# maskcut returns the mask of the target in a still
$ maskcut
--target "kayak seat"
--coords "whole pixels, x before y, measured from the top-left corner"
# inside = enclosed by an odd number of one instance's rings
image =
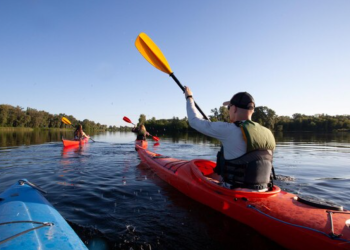
[[[216,167],[216,163],[208,160],[194,160],[194,162],[193,162],[198,168],[202,173],[203,175],[208,176],[214,173],[214,168]]]
[[[233,190],[232,186],[228,183],[224,182],[221,176],[214,172],[214,168],[216,167],[216,163],[208,160],[194,160],[194,163],[206,178],[208,180],[216,184],[226,188],[229,189]],[[248,192],[265,192],[269,190],[267,189],[257,190],[245,188],[235,188],[234,190]]]

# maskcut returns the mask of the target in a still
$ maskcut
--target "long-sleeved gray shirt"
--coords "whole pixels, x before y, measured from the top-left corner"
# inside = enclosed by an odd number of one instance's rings
[[[220,140],[224,148],[224,156],[226,160],[234,159],[241,156],[246,153],[247,149],[247,145],[243,138],[242,130],[233,123],[221,122],[212,122],[205,120],[195,106],[193,99],[189,98],[187,101],[187,114],[189,123],[191,127],[202,133],[206,135]]]

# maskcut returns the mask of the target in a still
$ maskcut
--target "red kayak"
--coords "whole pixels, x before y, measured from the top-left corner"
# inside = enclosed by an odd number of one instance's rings
[[[144,149],[147,149],[148,145],[148,142],[145,140],[137,140],[135,141],[135,145],[136,145]]]
[[[343,207],[328,203],[319,204],[312,200],[303,198],[293,194],[282,191],[279,187],[274,186],[271,191],[264,192],[240,191],[223,187],[215,180],[207,177],[213,173],[216,163],[208,160],[199,159],[189,160],[181,160],[172,158],[151,152],[143,148],[136,144],[135,147],[143,163],[155,171],[158,176],[189,197],[255,229],[260,233],[289,249],[350,249],[350,211],[344,210]]]
[[[89,141],[89,138],[85,138],[80,140],[67,140],[63,138],[62,139],[62,140],[64,147],[76,146],[80,146],[83,145]]]

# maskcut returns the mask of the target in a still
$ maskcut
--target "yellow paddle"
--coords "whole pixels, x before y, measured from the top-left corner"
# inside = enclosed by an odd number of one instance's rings
[[[153,66],[161,71],[170,75],[184,93],[185,89],[179,81],[175,76],[170,67],[165,57],[161,51],[155,43],[144,33],[140,33],[137,38],[135,42],[135,45],[138,50],[148,62],[152,64]],[[195,105],[198,110],[206,120],[210,120],[208,118],[200,108],[195,101]]]
[[[70,121],[71,120],[66,119],[68,118],[62,117],[62,122],[68,125],[72,125]]]

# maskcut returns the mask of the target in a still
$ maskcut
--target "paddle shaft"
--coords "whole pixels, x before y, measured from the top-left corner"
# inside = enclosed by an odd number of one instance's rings
[[[178,79],[176,77],[174,74],[175,73],[171,73],[170,75],[180,88],[184,93],[185,91],[185,89]],[[202,115],[206,120],[209,120],[207,116],[205,114],[197,104],[194,100],[195,107],[197,108],[197,109]]]

